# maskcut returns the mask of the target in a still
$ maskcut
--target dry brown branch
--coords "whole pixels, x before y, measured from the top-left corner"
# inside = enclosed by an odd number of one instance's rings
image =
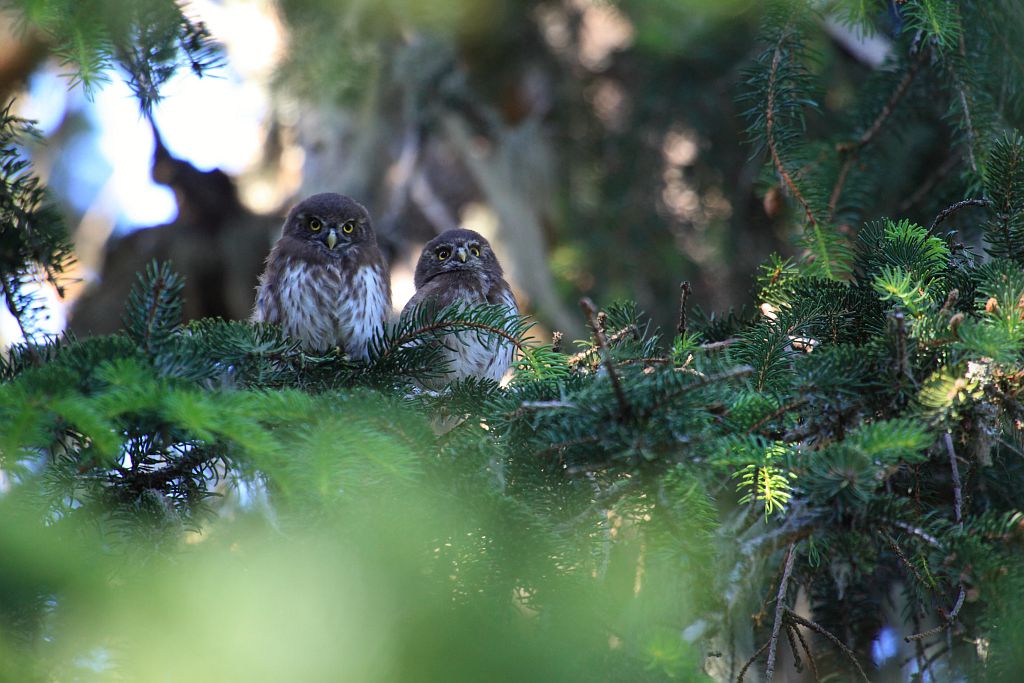
[[[582,298],[580,302],[580,306],[592,327],[597,345],[600,349],[601,354],[619,406],[619,416],[625,420],[632,416],[632,409],[627,400],[611,356],[609,344],[603,328],[598,319],[597,308],[589,298]]]
[[[765,678],[768,683],[772,682],[776,661],[777,649],[780,630],[783,625],[783,620],[786,608],[785,601],[790,577],[795,561],[795,542],[791,542],[788,548],[783,573],[779,585],[776,598],[775,614],[771,636],[769,642],[768,657],[766,668]]]

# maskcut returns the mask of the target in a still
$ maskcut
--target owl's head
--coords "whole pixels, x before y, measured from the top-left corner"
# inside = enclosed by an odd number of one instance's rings
[[[306,198],[292,209],[285,222],[282,236],[300,243],[313,254],[328,257],[339,257],[354,246],[361,244],[376,244],[376,237],[367,210],[357,202],[345,196],[335,193],[319,193]]]
[[[416,268],[414,280],[415,286],[419,288],[438,275],[458,272],[469,273],[496,278],[502,277],[502,269],[488,241],[475,231],[464,229],[456,229],[446,231],[426,244],[421,254]]]

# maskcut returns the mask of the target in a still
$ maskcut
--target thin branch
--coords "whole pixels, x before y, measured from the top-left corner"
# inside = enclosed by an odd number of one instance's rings
[[[768,97],[766,109],[766,140],[773,163],[781,178],[795,199],[799,202],[803,209],[810,225],[816,226],[817,222],[808,203],[785,168],[773,137],[774,121],[774,108],[776,93],[776,82],[778,71],[782,58],[782,48],[777,44],[775,50],[769,75],[768,92]]]
[[[933,235],[939,224],[949,216],[966,207],[973,206],[984,207],[990,205],[986,199],[967,199],[956,203],[944,209],[935,217],[928,230],[928,235]]]
[[[883,533],[891,548],[898,558],[911,572],[920,585],[928,585],[924,578],[917,569],[906,557],[892,536],[886,532]]]
[[[579,305],[587,317],[595,335],[595,339],[603,357],[603,361],[609,376],[619,407],[619,415],[623,418],[629,418],[633,412],[626,397],[618,376],[618,373],[613,362],[608,341],[602,326],[599,322],[597,314],[597,308],[589,298],[582,298]]]
[[[769,642],[766,642],[763,646],[750,657],[740,671],[736,679],[736,683],[742,683],[746,672],[756,659],[769,648]]]
[[[793,627],[793,631],[796,635],[803,650],[810,664],[815,683],[820,683],[820,678],[815,659],[811,650],[799,629]]]
[[[779,585],[776,598],[775,614],[771,636],[769,642],[768,657],[766,667],[765,679],[768,683],[772,681],[775,667],[779,634],[783,624],[783,620],[786,608],[785,601],[790,577],[795,561],[795,542],[791,542],[788,549],[783,572]]]
[[[700,348],[707,351],[712,351],[726,348],[738,342],[740,339],[735,337],[724,340],[702,344]]]
[[[859,153],[862,149],[871,143],[891,116],[897,105],[907,92],[922,64],[927,53],[922,50],[912,63],[881,110],[872,123],[855,142],[842,144],[838,148],[839,152],[846,155],[829,200],[829,207],[830,215],[834,218],[837,205],[849,173],[856,161]]]
[[[717,374],[704,377],[697,381],[683,386],[661,397],[658,407],[664,406],[680,396],[690,392],[718,382],[745,376],[752,374],[754,370],[750,365],[742,365],[730,369]]]
[[[387,357],[407,343],[428,332],[436,332],[449,327],[464,328],[483,331],[502,338],[513,345],[521,352],[525,352],[524,343],[501,328],[466,320],[441,320],[415,329],[395,339],[382,354],[378,357],[378,361]]]
[[[592,356],[600,350],[599,346],[595,345],[570,357],[566,362],[571,366],[578,364]],[[613,333],[608,339],[609,345],[615,345],[623,339],[637,331],[636,326],[631,324]]]
[[[800,616],[790,609],[786,609],[786,618],[795,623],[807,627],[823,636],[845,654],[855,666],[860,675],[866,683],[871,683],[869,679],[852,651],[833,634],[815,622]]]
[[[793,624],[785,624],[785,632],[789,643],[793,658],[793,664],[797,673],[803,673],[803,664],[798,646],[796,641],[795,634],[798,630]]]
[[[964,603],[966,595],[965,589],[961,582],[959,589],[958,596],[951,611],[945,618],[943,623],[927,631],[905,637],[905,642],[911,642],[925,639],[942,632],[951,626],[957,618],[958,614]]]
[[[680,301],[677,328],[677,332],[681,335],[685,335],[687,331],[687,306],[689,297],[691,293],[691,287],[689,281],[683,281],[680,286]]]
[[[937,548],[943,548],[942,543],[934,536],[926,532],[922,529],[898,520],[895,520],[890,523],[896,527],[901,529],[925,541],[930,545]]]

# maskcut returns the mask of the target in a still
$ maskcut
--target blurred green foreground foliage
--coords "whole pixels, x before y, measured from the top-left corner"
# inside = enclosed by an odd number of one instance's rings
[[[0,678],[6,681],[376,681],[955,680],[1016,681],[1023,663],[1024,317],[1024,148],[1020,68],[1002,42],[1017,4],[922,1],[840,4],[854,26],[886,25],[894,50],[843,136],[808,125],[821,91],[811,43],[823,20],[819,7],[801,2],[771,3],[739,92],[765,189],[799,236],[793,257],[774,256],[758,271],[755,313],[707,315],[690,307],[685,285],[676,329],[658,330],[633,303],[581,304],[590,332],[575,348],[530,338],[531,321],[491,306],[422,310],[377,338],[368,363],[351,362],[341,351],[310,357],[272,327],[212,318],[182,323],[182,280],[167,263],[150,266],[125,304],[122,331],[105,337],[45,339],[38,335],[40,281],[60,287],[69,262],[69,242],[21,151],[31,127],[4,111],[0,125],[0,279],[4,300],[29,342],[7,349],[0,367]],[[904,97],[935,112],[963,171],[922,187],[955,193],[956,200],[929,221],[861,214],[887,176],[877,136],[917,130],[894,112]],[[166,30],[136,31],[131,20],[89,35],[62,31],[62,13],[35,18],[63,45],[92,40],[135,77],[143,108],[181,54],[205,57],[205,33],[174,10],[143,17]],[[454,334],[516,341],[520,361],[509,384],[463,380],[435,393],[420,390],[421,380],[445,373],[441,343]],[[60,53],[87,72],[90,60]]]

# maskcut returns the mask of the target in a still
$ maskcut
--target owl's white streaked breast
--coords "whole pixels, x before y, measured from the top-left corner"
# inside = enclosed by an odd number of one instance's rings
[[[368,342],[381,328],[388,314],[385,284],[381,273],[373,266],[364,266],[349,279],[334,265],[311,267],[301,262],[293,262],[282,269],[279,288],[281,324],[285,335],[303,340],[309,350],[324,351],[339,345],[353,358],[364,359],[368,358]]]
[[[488,335],[479,336],[469,332],[450,336],[445,345],[451,350],[447,354],[450,361],[451,374],[447,376],[446,381],[453,379],[474,376],[500,381],[511,364],[516,348],[508,342]],[[465,290],[460,293],[455,299],[477,303],[485,303],[478,292]],[[518,307],[510,292],[505,294],[501,303],[506,306],[513,312],[518,313]]]

